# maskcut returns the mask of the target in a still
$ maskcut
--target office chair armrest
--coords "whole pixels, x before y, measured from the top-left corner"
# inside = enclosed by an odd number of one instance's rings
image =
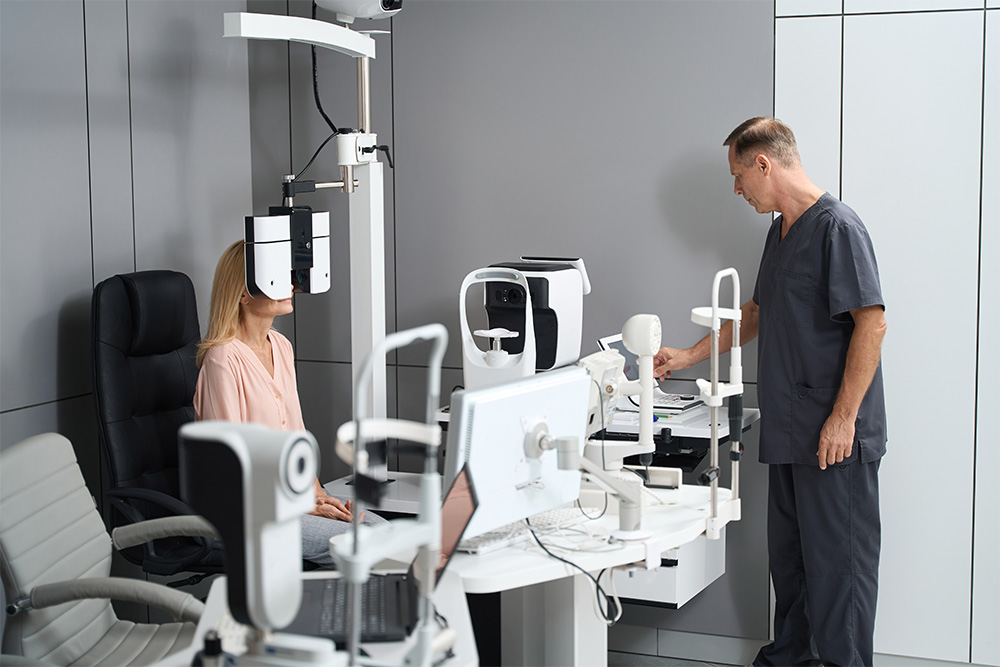
[[[158,607],[168,611],[176,620],[197,623],[204,610],[204,604],[191,595],[162,585],[139,580],[114,577],[105,578],[86,578],[41,585],[31,590],[28,596],[8,607],[8,614],[27,609],[38,609],[84,599],[96,599],[107,598]]]
[[[194,510],[183,501],[168,494],[151,489],[123,487],[107,490],[106,495],[111,498],[139,500],[155,504],[177,515],[191,515],[195,514]]]
[[[219,534],[211,523],[196,514],[187,516],[165,517],[122,526],[112,530],[112,541],[116,549],[120,550],[144,544],[151,540],[179,536],[190,536],[220,538]]]

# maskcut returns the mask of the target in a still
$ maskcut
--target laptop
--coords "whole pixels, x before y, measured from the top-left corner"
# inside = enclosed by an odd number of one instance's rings
[[[361,642],[386,642],[403,640],[412,632],[418,620],[419,591],[415,571],[419,553],[406,574],[373,575],[362,586],[362,615]],[[347,645],[347,604],[350,585],[344,578],[303,579],[303,596],[298,616],[282,632],[330,638],[341,648]],[[441,511],[441,556],[436,572],[435,585],[439,582],[478,505],[478,500],[467,468],[463,467],[453,482],[443,501]]]
[[[699,405],[703,402],[696,394],[665,393],[654,384],[653,393],[653,409],[659,411],[680,412]],[[638,357],[626,348],[620,333],[598,339],[601,350],[614,350],[618,352],[625,358],[624,373],[625,378],[630,381],[635,381],[639,380]],[[621,409],[638,411],[639,405],[638,396],[628,396],[626,401],[620,401],[618,407]]]

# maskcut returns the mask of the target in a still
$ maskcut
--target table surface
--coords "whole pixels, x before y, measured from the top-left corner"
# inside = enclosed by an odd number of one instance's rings
[[[589,572],[598,572],[602,569],[645,561],[649,548],[658,560],[662,553],[693,541],[706,530],[706,522],[710,514],[710,489],[706,487],[684,486],[677,490],[654,490],[667,504],[660,505],[647,504],[641,527],[653,534],[646,539],[612,544],[598,551],[558,552],[561,556],[570,560]],[[578,570],[547,555],[534,541],[529,540],[484,555],[454,554],[447,572],[459,574],[466,593],[490,593],[542,583],[578,574]],[[611,532],[618,530],[618,515],[607,514],[601,518],[586,524],[596,529]],[[731,497],[730,489],[718,488],[720,505]]]

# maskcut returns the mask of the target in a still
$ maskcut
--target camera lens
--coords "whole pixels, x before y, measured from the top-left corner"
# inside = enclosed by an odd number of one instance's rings
[[[519,303],[521,299],[521,294],[519,290],[510,290],[508,299],[510,303]]]

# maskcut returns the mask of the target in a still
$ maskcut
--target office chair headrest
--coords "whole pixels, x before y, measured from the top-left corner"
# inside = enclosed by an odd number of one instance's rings
[[[120,276],[125,284],[132,311],[130,356],[141,356],[167,353],[182,347],[192,340],[199,337],[197,314],[188,312],[196,307],[193,285],[187,275],[171,271],[147,271]]]

